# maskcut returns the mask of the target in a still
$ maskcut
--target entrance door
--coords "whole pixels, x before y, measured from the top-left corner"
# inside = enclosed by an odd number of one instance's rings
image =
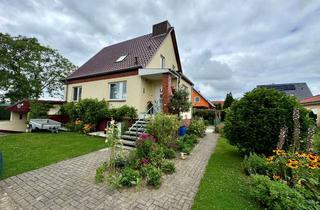
[[[160,83],[159,85],[158,83],[155,87],[155,94],[154,109],[155,113],[157,113],[161,111],[162,109],[162,84]]]

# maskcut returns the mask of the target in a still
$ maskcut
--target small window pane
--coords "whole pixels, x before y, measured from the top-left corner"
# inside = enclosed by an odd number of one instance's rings
[[[111,83],[110,86],[110,99],[126,99],[127,93],[127,89],[126,82],[119,82],[115,83]]]
[[[81,99],[82,89],[81,87],[78,87],[78,101],[82,100]]]
[[[77,92],[77,87],[74,87],[73,90],[73,101],[77,101],[77,94],[78,90]]]

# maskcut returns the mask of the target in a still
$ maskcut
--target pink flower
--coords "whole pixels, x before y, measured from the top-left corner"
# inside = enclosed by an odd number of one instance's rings
[[[140,160],[140,162],[142,165],[146,165],[150,163],[150,161],[146,158],[144,158]]]

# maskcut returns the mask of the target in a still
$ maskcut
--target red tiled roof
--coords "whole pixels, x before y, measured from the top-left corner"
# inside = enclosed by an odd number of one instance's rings
[[[306,98],[300,101],[302,104],[309,103],[320,103],[320,95],[317,95],[312,97]]]
[[[17,113],[28,113],[30,110],[30,102],[26,100],[22,100],[24,101],[20,101],[6,108],[9,111]]]
[[[115,71],[137,68],[141,67],[145,67],[151,59],[169,32],[170,33],[174,31],[172,27],[167,34],[156,36],[152,36],[152,33],[119,43],[104,48],[69,76],[68,75],[67,80],[85,77],[98,75],[107,73],[111,73]],[[119,62],[115,62],[121,55],[128,55],[123,61]],[[137,56],[137,64],[135,58]]]

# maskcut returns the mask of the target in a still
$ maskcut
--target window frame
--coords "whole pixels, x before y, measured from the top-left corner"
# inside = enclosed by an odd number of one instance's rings
[[[127,100],[127,96],[128,88],[127,81],[117,81],[115,82],[109,82],[108,84],[109,88],[108,95],[109,93],[108,100],[111,101],[125,101]],[[120,83],[125,84],[125,85],[126,86],[122,85],[122,94],[121,92],[122,98],[111,98],[112,94],[111,93],[111,85],[114,84],[122,84]],[[125,90],[125,95],[123,91],[123,90]],[[121,86],[119,86],[118,89],[120,89],[119,87]],[[124,94],[124,98],[123,96]],[[123,88],[124,87],[126,88]]]
[[[200,103],[200,99],[201,100],[199,96],[196,96],[194,99],[195,104],[196,103]],[[198,102],[197,100],[198,98]]]
[[[163,69],[165,68],[165,63],[166,59],[165,56],[161,55],[160,56],[160,68]]]
[[[76,86],[72,88],[73,92],[72,95],[73,93],[72,97],[72,101],[75,102],[79,102],[81,100],[82,94],[82,86]],[[75,89],[77,89],[76,100],[75,97]]]

